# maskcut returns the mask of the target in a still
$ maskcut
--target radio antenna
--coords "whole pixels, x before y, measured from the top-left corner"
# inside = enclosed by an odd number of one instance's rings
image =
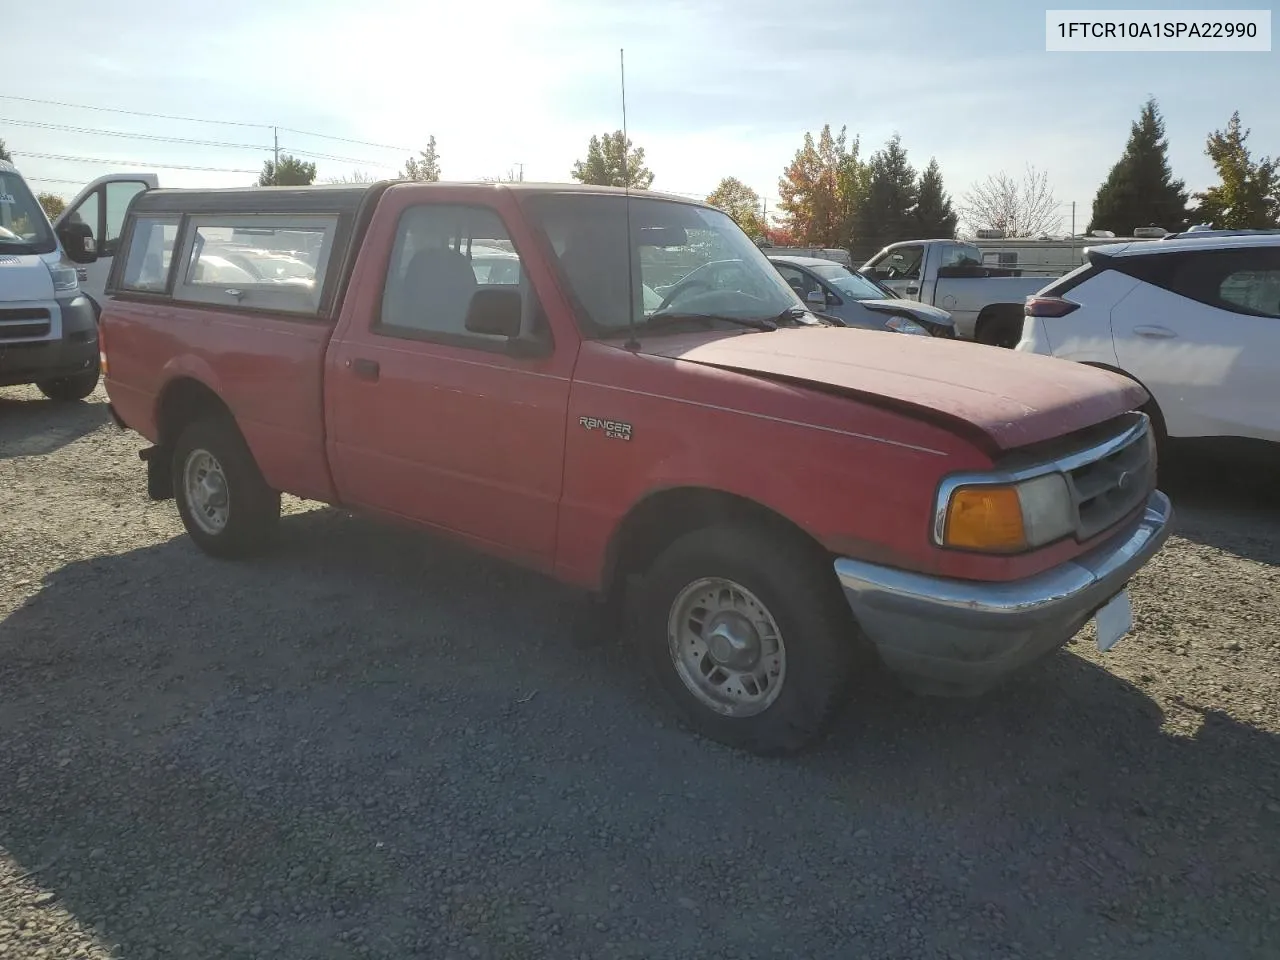
[[[629,143],[626,112],[625,73],[625,49],[620,47],[620,70],[622,121],[622,174],[624,182],[624,196],[627,264],[628,324],[628,339],[624,348],[634,351],[638,350],[640,345],[635,336],[635,301],[634,280],[635,266],[631,220],[630,195],[630,179],[628,165]]]

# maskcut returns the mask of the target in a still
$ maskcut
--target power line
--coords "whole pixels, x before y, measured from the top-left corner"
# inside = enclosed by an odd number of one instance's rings
[[[184,116],[73,103],[68,102],[0,94],[0,99],[31,103],[137,116],[142,117],[263,129],[277,129],[304,136],[309,136],[383,149],[411,152],[413,148],[372,142],[269,124]]]
[[[13,150],[14,155],[43,159],[122,166],[146,167],[151,168],[211,172],[258,174],[258,170],[213,167],[173,164],[159,164],[140,161],[81,157]]]
[[[281,126],[277,129],[282,131],[301,135],[318,137],[331,140],[378,148],[413,153],[413,148],[394,145],[390,145],[377,143],[301,130]]]
[[[234,126],[270,129],[272,125],[247,122],[188,117],[149,112],[71,103],[66,102],[8,95],[0,95],[0,99],[12,100],[24,102],[123,114],[153,118]]]
[[[269,145],[198,139],[117,131],[98,128],[4,118],[0,117],[0,123],[4,123],[90,135],[113,136],[148,141],[271,152],[277,148]],[[333,155],[312,151],[280,147],[296,155],[328,160],[353,163],[372,167],[390,169],[392,165],[370,161],[364,159]]]
[[[281,146],[279,150],[283,153],[287,153],[296,156],[350,163],[384,169],[390,169],[394,166],[383,163],[377,163],[357,158],[346,157],[301,150],[290,147]]]
[[[176,137],[116,131],[99,128],[85,127],[0,117],[0,123],[4,123],[84,134],[120,137],[150,141],[180,143],[192,145],[257,150],[268,150],[272,148],[261,144],[250,144]]]

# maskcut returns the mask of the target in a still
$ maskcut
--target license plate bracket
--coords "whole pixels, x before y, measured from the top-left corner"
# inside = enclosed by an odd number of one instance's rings
[[[1115,595],[1096,612],[1095,619],[1097,649],[1104,653],[1113,648],[1120,639],[1133,628],[1133,613],[1127,586]]]

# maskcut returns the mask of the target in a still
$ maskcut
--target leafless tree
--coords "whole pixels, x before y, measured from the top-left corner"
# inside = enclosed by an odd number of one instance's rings
[[[967,227],[972,231],[985,228],[1004,230],[1008,237],[1032,237],[1045,233],[1053,233],[1060,228],[1062,218],[1057,212],[1059,205],[1048,182],[1048,175],[1029,164],[1021,181],[1002,171],[974,184],[961,200],[960,213]]]
[[[363,170],[355,169],[348,175],[327,178],[327,182],[331,184],[362,184],[371,183],[375,180],[374,176]]]

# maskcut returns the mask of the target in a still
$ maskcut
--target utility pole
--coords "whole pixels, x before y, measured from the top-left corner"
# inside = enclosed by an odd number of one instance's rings
[[[279,155],[278,132],[278,127],[273,126],[273,185],[278,185],[279,167]]]
[[[517,163],[516,165],[518,168],[518,182],[523,182],[524,179],[523,172],[524,163]]]
[[[1071,233],[1071,262],[1074,270],[1075,259],[1076,221],[1076,201],[1071,202],[1072,211],[1071,222],[1072,222]]]
[[[769,238],[767,204],[767,197],[762,197],[762,227],[764,231],[764,238],[766,242],[769,242]]]

